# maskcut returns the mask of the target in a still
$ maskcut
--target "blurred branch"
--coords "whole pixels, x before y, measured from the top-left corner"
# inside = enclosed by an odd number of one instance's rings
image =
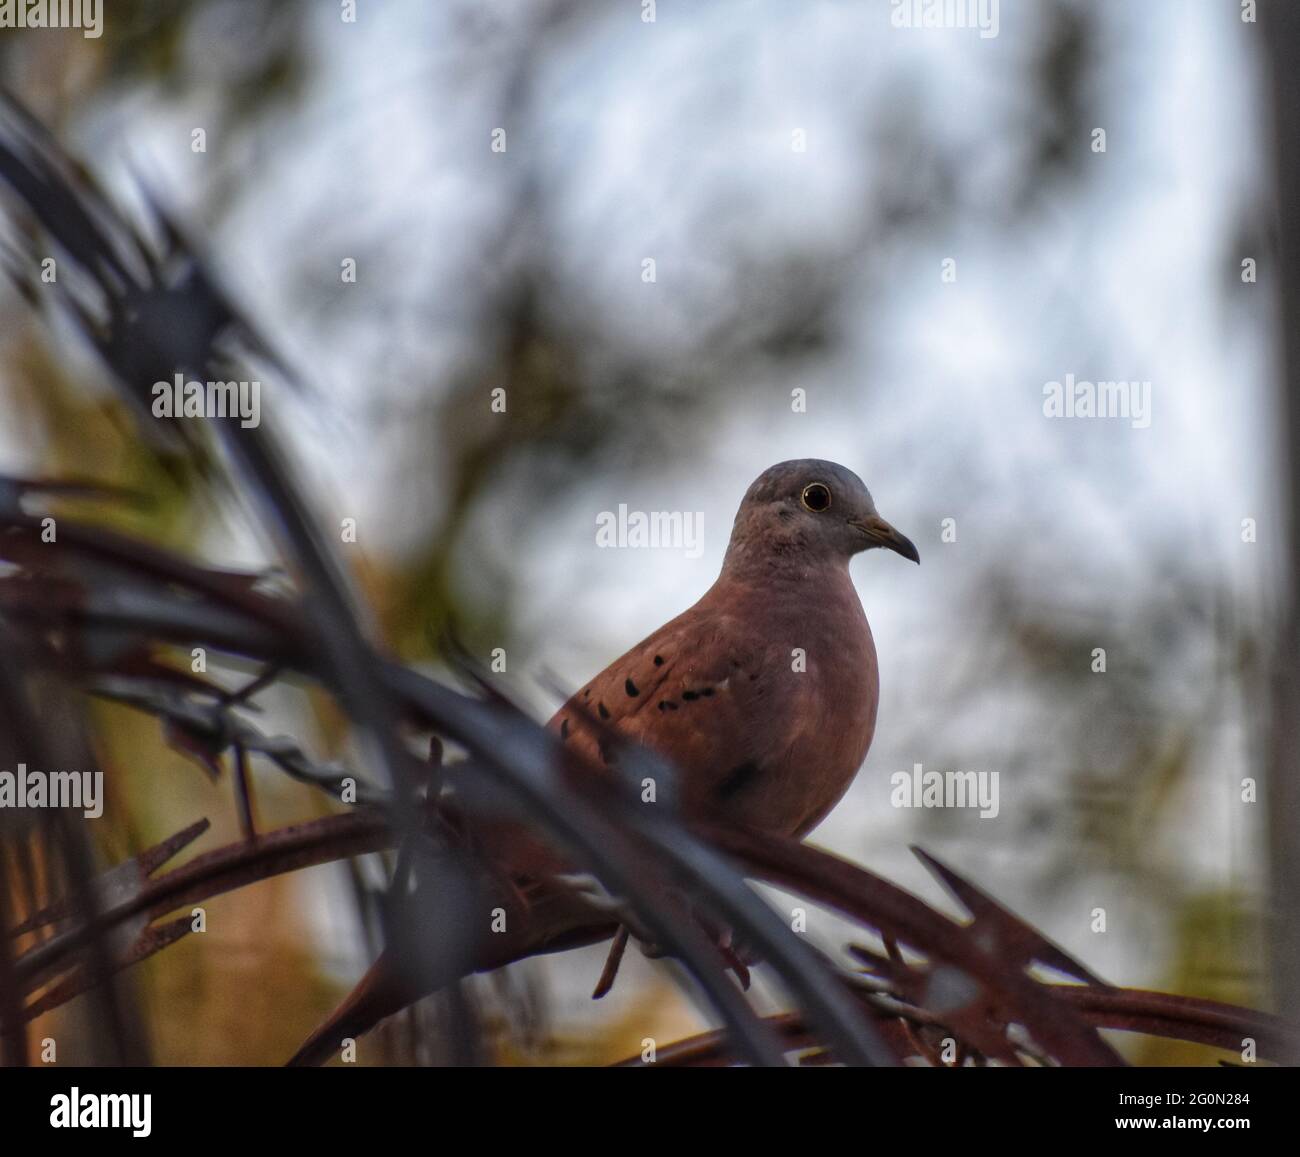
[[[990,927],[957,924],[886,882],[854,868],[859,892],[850,899],[833,886],[829,895],[842,895],[837,906],[880,931],[892,945],[894,929],[910,927],[904,942],[929,956],[926,965],[906,965],[901,972],[914,973],[923,983],[909,986],[898,971],[882,979],[876,968],[871,987],[845,973],[842,981],[871,1017],[886,1021],[897,1019],[986,1045],[966,1052],[1014,1062],[1018,1049],[1005,1047],[1005,1031],[1012,1022],[1023,1024],[1033,1040],[1049,1045],[1049,1053],[1057,1063],[1088,1063],[1085,1042],[1098,1027],[1173,1038],[1236,1051],[1253,1038],[1262,1056],[1276,1056],[1295,1046],[1300,1029],[1272,1016],[1207,1000],[1098,985],[1041,984],[1024,977],[1043,1002],[1025,1004],[1018,986],[1006,983],[1014,972],[1000,956]],[[157,867],[207,830],[204,820],[111,871],[97,884],[97,893],[109,898],[100,915],[106,929],[144,915],[149,919],[274,875],[394,846],[394,839],[379,810],[329,817],[216,849],[163,876],[148,878]],[[603,939],[613,930],[607,914],[565,885],[532,886],[529,897],[505,887],[492,900],[509,908],[508,935],[484,937],[470,971],[487,971],[535,954]],[[929,1010],[915,1000],[917,993],[935,994],[934,977],[944,961],[964,961],[976,973],[981,970],[978,954],[992,934],[998,970],[965,1009]],[[747,859],[770,865],[758,876],[788,888],[793,882],[792,860],[802,860],[804,877],[844,875],[833,856],[794,843],[778,855],[760,836],[744,835],[735,840]],[[75,927],[19,957],[17,977],[29,991],[74,962],[87,930]],[[115,971],[159,951],[188,931],[188,917],[154,929],[145,925],[114,962]],[[682,1044],[680,1057],[694,1061],[733,1056],[728,1034],[711,1034]],[[63,981],[27,1007],[26,1018],[55,1007],[92,986],[87,976]],[[788,1016],[769,1022],[790,1048],[792,1036],[813,1046],[825,1039],[802,1016]],[[36,914],[13,930],[17,933],[69,918],[70,909],[63,903]],[[1053,1019],[1068,1025],[1075,1019],[1065,1008],[1075,1009],[1081,1026],[1053,1041],[1048,1029]],[[1032,930],[1007,912],[1008,924],[1021,939]],[[679,1063],[676,1045],[658,1063]],[[884,1033],[895,1049],[900,1042],[894,1026]],[[991,1055],[986,1047],[991,1035],[1002,1039]],[[962,887],[970,887],[947,868],[944,872]],[[893,963],[902,965],[902,955],[891,951]]]
[[[1268,1015],[1207,1000],[1129,989],[1056,985],[1049,987],[1055,997],[1079,1009],[1084,1020],[1094,1028],[1140,1033],[1177,1039],[1240,1053],[1244,1039],[1256,1040],[1262,1052],[1273,1057],[1283,1056],[1300,1041],[1300,1029]],[[653,1067],[694,1067],[729,1063],[730,1053],[725,1033],[714,1031],[686,1038],[657,1050]],[[815,1049],[817,1041],[798,1014],[782,1013],[768,1019],[792,1049]],[[902,1035],[902,1025],[909,1023],[946,1032],[941,1022],[922,1010],[902,1008],[896,1021],[881,1020],[892,1040],[900,1037],[914,1048],[918,1042]],[[619,1067],[651,1067],[638,1056],[618,1062]],[[875,994],[864,993],[864,1000],[871,1002]]]

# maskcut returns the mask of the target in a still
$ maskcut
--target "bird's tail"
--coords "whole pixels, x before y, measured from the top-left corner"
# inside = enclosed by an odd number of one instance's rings
[[[286,1064],[291,1067],[308,1067],[322,1065],[342,1049],[344,1041],[357,1038],[375,1026],[379,1021],[403,1008],[412,998],[403,992],[386,953],[382,953],[339,1006],[311,1035]]]

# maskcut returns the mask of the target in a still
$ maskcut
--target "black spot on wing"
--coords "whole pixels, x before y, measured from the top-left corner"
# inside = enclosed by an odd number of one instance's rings
[[[639,695],[639,691],[638,689],[630,677],[625,680],[625,691],[629,697],[635,697]]]
[[[598,713],[601,719],[610,719],[610,713],[603,703],[604,702],[598,702]]]
[[[735,766],[724,778],[717,788],[717,795],[719,799],[726,800],[733,797],[757,780],[759,767],[756,761],[750,760]]]

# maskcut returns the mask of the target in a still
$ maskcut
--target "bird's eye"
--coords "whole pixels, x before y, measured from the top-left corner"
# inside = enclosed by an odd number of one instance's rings
[[[827,510],[831,504],[831,492],[825,484],[814,482],[805,487],[801,496],[802,505],[810,511],[817,513]]]

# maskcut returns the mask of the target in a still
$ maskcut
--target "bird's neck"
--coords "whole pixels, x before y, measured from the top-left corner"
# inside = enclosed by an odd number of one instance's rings
[[[718,582],[761,588],[816,586],[852,589],[847,558],[815,556],[799,546],[786,550],[770,543],[733,543],[727,551]]]

